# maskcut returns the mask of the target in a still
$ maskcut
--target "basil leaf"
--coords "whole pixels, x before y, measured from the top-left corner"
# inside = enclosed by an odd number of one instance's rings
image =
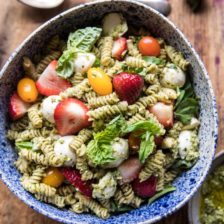
[[[74,61],[76,54],[74,49],[70,49],[63,52],[62,56],[59,58],[58,63],[56,70],[57,74],[61,77],[67,79],[65,78],[69,78],[73,74],[74,70]]]
[[[133,73],[134,74],[138,74],[142,76],[145,76],[147,73],[145,69],[144,68],[140,68],[130,67],[124,64],[123,66],[122,64],[122,68],[123,72]]]
[[[92,67],[100,67],[101,63],[100,64],[100,59],[98,58],[96,58],[94,63]]]
[[[90,52],[93,46],[99,38],[101,34],[102,30],[101,28],[93,27],[87,27],[83,29],[79,29],[69,35],[67,45],[67,49],[74,48],[82,52]]]
[[[20,149],[24,149],[31,150],[33,146],[33,143],[28,141],[19,141],[21,142],[16,142],[15,144],[16,148],[22,150]]]
[[[152,197],[148,200],[148,204],[150,204],[159,198],[167,194],[168,193],[172,192],[176,190],[176,187],[172,186],[165,186],[163,190],[157,193]]]
[[[139,153],[139,159],[142,164],[143,164],[148,157],[153,151],[153,150],[155,147],[154,136],[148,131],[143,135],[141,137],[141,141]]]
[[[155,57],[151,56],[143,56],[143,60],[147,62],[149,64],[164,65],[165,65],[166,61],[165,63],[165,60]]]

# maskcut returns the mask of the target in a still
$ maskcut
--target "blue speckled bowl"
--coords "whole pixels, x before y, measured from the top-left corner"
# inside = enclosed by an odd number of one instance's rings
[[[97,224],[108,223],[123,223],[128,224],[135,223],[152,223],[170,214],[178,209],[186,203],[198,189],[207,174],[211,164],[216,146],[217,138],[217,113],[215,99],[208,75],[198,55],[184,36],[171,22],[160,14],[145,5],[139,4],[133,1],[98,1],[73,8],[61,14],[47,22],[31,34],[19,47],[11,56],[2,70],[0,76],[0,146],[1,150],[0,155],[0,171],[2,179],[11,191],[15,193],[19,198],[32,208],[41,213],[56,220],[66,223],[92,223]],[[87,214],[75,214],[69,211],[56,208],[54,206],[37,201],[34,197],[23,189],[19,182],[20,175],[13,164],[17,156],[12,146],[6,138],[6,132],[9,122],[7,114],[7,105],[9,101],[9,96],[15,88],[17,82],[23,75],[21,71],[22,57],[25,55],[32,57],[40,51],[51,36],[56,34],[65,35],[77,28],[88,26],[99,21],[104,14],[113,11],[118,11],[122,12],[130,24],[141,25],[145,25],[154,35],[162,37],[170,44],[184,53],[185,57],[191,62],[192,66],[190,70],[197,96],[201,99],[200,103],[201,109],[200,118],[201,124],[199,133],[200,137],[200,159],[192,169],[182,174],[174,183],[177,189],[176,191],[160,199],[151,205],[145,205],[138,209],[133,210],[124,214],[113,216],[107,220],[103,220],[93,215]]]

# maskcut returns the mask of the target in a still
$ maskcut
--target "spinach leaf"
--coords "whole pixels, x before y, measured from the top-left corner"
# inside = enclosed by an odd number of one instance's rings
[[[165,60],[155,57],[151,56],[143,56],[143,60],[147,62],[149,64],[164,65],[165,65],[166,61],[165,63]]]
[[[20,141],[15,143],[16,148],[20,150],[23,149],[31,150],[33,147],[33,143],[29,141]]]

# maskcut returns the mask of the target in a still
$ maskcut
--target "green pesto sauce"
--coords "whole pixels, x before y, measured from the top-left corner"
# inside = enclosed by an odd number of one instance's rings
[[[223,165],[214,170],[209,176],[205,182],[202,186],[201,192],[200,211],[200,220],[202,224],[224,224],[224,165]]]

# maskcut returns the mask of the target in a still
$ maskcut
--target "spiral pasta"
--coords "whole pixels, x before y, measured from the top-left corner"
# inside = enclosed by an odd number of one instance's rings
[[[127,65],[128,66],[132,67],[141,68],[146,66],[146,62],[143,60],[139,58],[133,57],[129,57],[131,56],[127,57],[125,61]]]
[[[38,103],[34,104],[28,109],[28,117],[31,122],[31,123],[34,128],[42,128],[43,124],[42,114],[40,110],[40,104]]]
[[[37,73],[35,65],[33,63],[30,58],[26,57],[23,57],[23,68],[26,75],[34,80],[36,80],[40,77],[39,76]]]
[[[19,131],[17,132],[25,130],[28,125],[29,121],[27,116],[25,116],[23,117],[19,120],[14,122],[11,124],[10,125],[10,130],[15,131]]]
[[[73,86],[75,86],[81,83],[85,78],[84,74],[80,73],[76,73],[70,78],[70,82],[71,82]]]
[[[167,171],[164,175],[164,185],[170,184],[174,179],[178,176],[179,172],[178,170],[171,170]]]
[[[71,185],[62,185],[64,186],[60,186],[58,189],[57,187],[57,192],[56,193],[61,196],[65,196],[70,195],[76,192],[75,188]]]
[[[158,77],[157,74],[149,73],[151,74],[146,74],[148,75],[144,76],[144,81],[149,84],[154,84],[159,83]]]
[[[128,54],[131,56],[138,58],[142,56],[141,55],[137,48],[138,47],[134,45],[133,38],[129,38],[127,41]]]
[[[152,95],[158,93],[161,88],[160,84],[152,84],[154,85],[150,85],[145,91],[146,94],[148,95]]]
[[[89,180],[93,178],[93,174],[91,170],[90,170],[88,165],[87,160],[84,156],[80,157],[77,157],[76,164],[76,168],[79,170],[81,174],[82,180],[87,181],[85,180]]]
[[[17,169],[23,174],[25,173],[28,174],[31,172],[32,172],[32,168],[30,166],[29,162],[25,159],[21,157],[20,157],[14,162],[16,163],[14,163]]]
[[[111,66],[114,62],[114,61],[111,56],[112,52],[113,42],[113,38],[109,36],[105,37],[104,37],[102,46],[101,51],[101,64],[104,66]]]
[[[47,45],[47,49],[48,51],[59,50],[60,40],[60,39],[59,35],[54,35],[56,36],[53,36],[50,40]]]
[[[33,170],[32,174],[29,178],[29,183],[34,184],[40,183],[42,179],[44,176],[46,167],[37,166],[35,170]]]

